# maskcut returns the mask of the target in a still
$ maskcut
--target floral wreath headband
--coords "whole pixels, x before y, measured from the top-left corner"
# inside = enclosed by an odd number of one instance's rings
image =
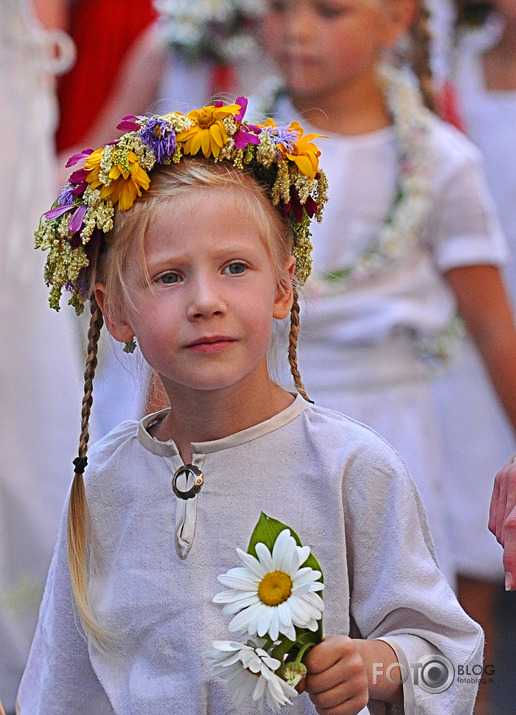
[[[278,125],[270,119],[257,126],[243,121],[248,101],[240,96],[234,104],[224,106],[222,102],[192,111],[187,115],[177,112],[162,115],[125,117],[117,128],[126,132],[117,140],[95,151],[88,149],[71,157],[66,166],[70,167],[85,159],[84,168],[75,170],[59,194],[52,208],[43,215],[35,235],[35,247],[49,251],[45,267],[45,281],[50,288],[50,306],[59,311],[62,289],[72,292],[69,302],[79,315],[89,297],[89,266],[95,251],[104,242],[104,236],[112,229],[115,209],[126,211],[150,186],[153,168],[159,165],[179,163],[185,155],[202,156],[215,162],[229,161],[235,167],[248,170],[261,184],[266,186],[272,203],[290,223],[294,238],[293,254],[297,260],[296,275],[301,285],[307,280],[311,269],[310,221],[314,216],[320,222],[326,197],[327,183],[325,175],[318,167],[319,150],[311,140],[322,135],[314,134],[305,135],[302,128],[296,121],[288,125]]]

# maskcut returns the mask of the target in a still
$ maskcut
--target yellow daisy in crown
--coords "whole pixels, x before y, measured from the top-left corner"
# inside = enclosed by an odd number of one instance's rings
[[[316,138],[328,138],[324,136],[314,133],[303,136],[304,132],[298,122],[292,122],[289,128],[294,129],[298,132],[298,138],[291,150],[286,147],[285,156],[296,164],[302,173],[310,179],[314,179],[319,167],[319,157],[321,153],[317,146],[310,142]]]
[[[113,149],[113,162],[108,174],[108,183],[101,177],[104,154],[104,150],[100,149],[90,154],[85,163],[85,169],[90,170],[86,179],[93,189],[101,187],[100,197],[102,200],[109,199],[114,204],[118,203],[119,211],[125,211],[132,206],[137,196],[141,196],[142,190],[149,190],[150,180],[148,175],[138,162],[138,158],[132,150],[120,151]]]
[[[220,155],[221,148],[227,143],[228,138],[226,128],[222,120],[231,115],[236,117],[241,111],[241,106],[237,104],[223,106],[211,105],[198,110],[189,111],[188,117],[194,122],[191,127],[177,135],[177,142],[184,142],[183,150],[185,154],[196,155],[201,149],[206,159],[211,155],[216,158]]]

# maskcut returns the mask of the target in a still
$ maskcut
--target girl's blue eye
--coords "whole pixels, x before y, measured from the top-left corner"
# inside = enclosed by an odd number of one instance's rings
[[[176,284],[175,283],[179,282],[180,278],[180,276],[176,273],[170,272],[162,275],[158,278],[158,282],[159,282],[166,285]]]
[[[338,17],[346,12],[346,8],[336,6],[329,4],[323,3],[319,3],[317,7],[317,11],[319,16],[325,19],[333,19]]]
[[[224,270],[228,273],[232,275],[239,275],[245,272],[247,266],[243,263],[239,262],[235,262],[228,265]]]
[[[287,3],[282,0],[270,0],[269,3],[269,8],[271,12],[280,13],[284,13],[286,10],[286,4]]]

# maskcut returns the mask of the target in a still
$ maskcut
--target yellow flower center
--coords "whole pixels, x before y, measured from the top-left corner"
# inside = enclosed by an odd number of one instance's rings
[[[291,595],[293,585],[290,576],[283,572],[279,571],[275,571],[265,575],[258,586],[258,596],[263,603],[269,606],[276,606],[286,601]]]
[[[214,124],[215,120],[212,112],[209,108],[205,108],[197,112],[197,119],[199,127],[204,128],[208,128]]]

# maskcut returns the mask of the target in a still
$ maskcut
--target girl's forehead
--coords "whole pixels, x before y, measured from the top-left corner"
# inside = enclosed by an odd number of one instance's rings
[[[162,243],[172,247],[175,243],[179,246],[204,243],[210,245],[227,239],[250,238],[256,240],[259,236],[259,223],[255,220],[253,212],[246,211],[231,192],[200,189],[195,191],[189,191],[179,197],[170,198],[158,204],[152,213],[145,236],[145,244],[146,250],[157,247]]]

